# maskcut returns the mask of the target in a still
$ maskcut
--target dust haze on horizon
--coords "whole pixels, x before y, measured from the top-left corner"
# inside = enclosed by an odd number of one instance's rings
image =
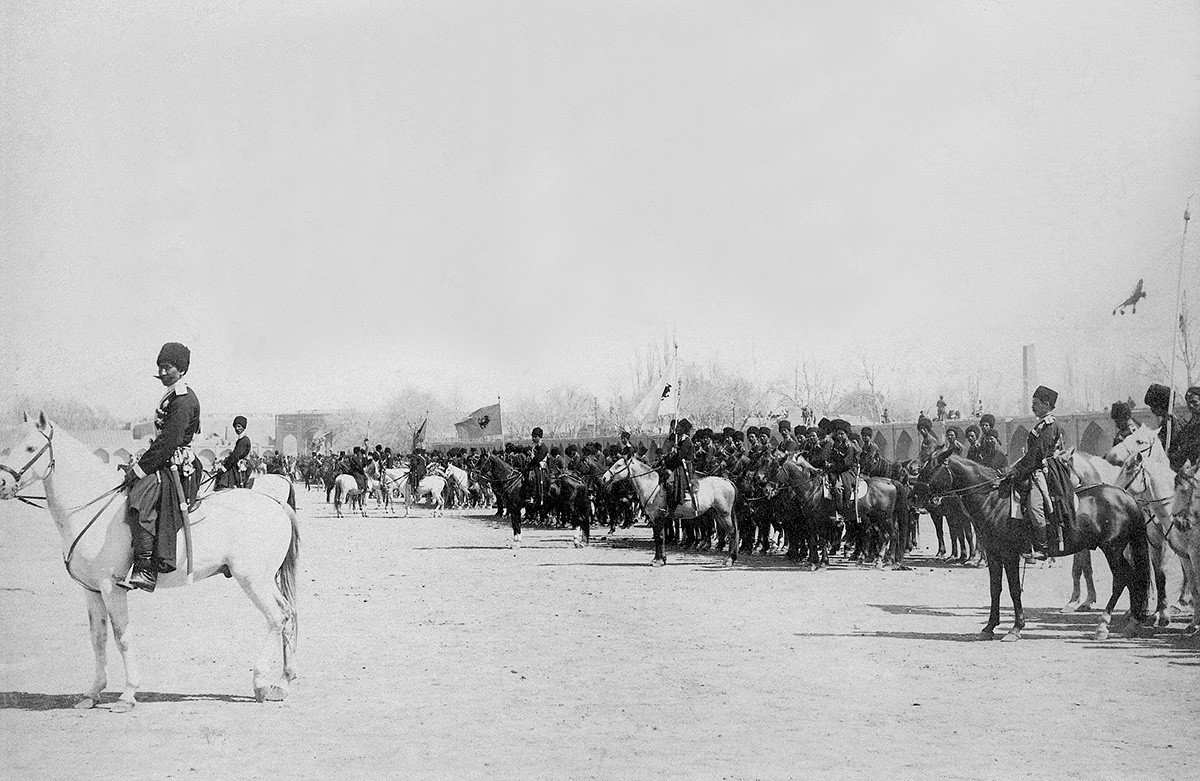
[[[1200,2],[1051,6],[1041,3],[765,3],[749,8],[719,3],[283,3],[183,2],[160,6],[112,2],[79,9],[8,3],[0,13],[2,199],[0,203],[0,397],[45,394],[82,399],[125,416],[145,415],[160,395],[152,363],[162,341],[181,340],[193,350],[192,381],[206,410],[271,411],[377,405],[406,385],[461,400],[464,410],[569,383],[601,396],[636,394],[630,364],[675,335],[683,361],[720,365],[765,383],[803,362],[854,378],[861,355],[884,368],[884,389],[927,397],[962,393],[962,374],[982,363],[995,377],[993,407],[1020,409],[1020,346],[1036,343],[1044,381],[1082,385],[1084,374],[1121,371],[1131,355],[1169,356],[1185,203],[1200,187]],[[1200,307],[1200,237],[1186,245],[1184,286],[1190,306]],[[1141,277],[1149,294],[1134,315],[1111,315]]]

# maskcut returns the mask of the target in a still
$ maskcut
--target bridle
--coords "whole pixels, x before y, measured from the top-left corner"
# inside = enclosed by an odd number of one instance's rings
[[[35,429],[46,438],[46,443],[17,471],[4,464],[0,464],[0,471],[10,474],[14,479],[14,493],[22,488],[21,482],[23,477],[47,450],[50,456],[50,464],[45,475],[38,479],[45,480],[54,471],[55,459],[52,446],[53,427],[48,434],[40,428]],[[39,499],[45,501],[45,497],[26,497],[15,493],[13,498],[42,510],[47,508],[37,504],[32,500]]]
[[[108,501],[98,510],[75,537],[63,557],[63,563],[71,578],[92,593],[101,593],[74,574],[70,567],[70,561],[79,542],[116,498],[125,486],[121,483],[85,503],[72,508],[64,508],[63,513],[70,515],[94,504],[107,497]],[[43,453],[49,452],[50,464],[45,474],[38,479],[44,481],[53,473],[56,463],[52,443],[54,430],[51,426],[48,435],[42,428],[36,428],[46,439],[46,443],[18,470],[14,470],[6,465],[0,463],[0,470],[13,476],[16,481],[16,490],[20,490],[22,478],[41,457]],[[45,499],[45,497],[23,497],[17,494],[13,498],[40,509],[48,509],[34,503],[31,499]]]

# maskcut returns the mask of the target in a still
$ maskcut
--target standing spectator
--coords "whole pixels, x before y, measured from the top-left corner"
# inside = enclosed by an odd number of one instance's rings
[[[944,421],[946,418],[946,409],[947,405],[944,400],[944,396],[940,395],[936,404],[937,418],[938,421]]]

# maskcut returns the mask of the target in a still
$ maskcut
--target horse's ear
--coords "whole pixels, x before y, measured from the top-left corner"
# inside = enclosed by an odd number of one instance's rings
[[[939,465],[943,465],[953,453],[953,449],[947,448],[941,452],[936,455],[935,460]]]
[[[27,411],[22,411],[23,423],[25,423],[29,422],[29,416]]]
[[[38,429],[44,430],[47,428],[48,424],[44,411],[39,410],[39,419],[37,425]]]

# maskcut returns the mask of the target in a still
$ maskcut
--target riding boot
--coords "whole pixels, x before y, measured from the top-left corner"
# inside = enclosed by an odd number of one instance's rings
[[[130,511],[130,522],[133,551],[133,565],[131,575],[124,581],[118,581],[118,585],[128,589],[141,589],[151,593],[155,590],[157,573],[154,561],[154,546],[155,538],[154,531],[146,528],[140,523],[136,512]]]
[[[1043,524],[1037,523],[1036,519],[1032,525],[1034,542],[1033,540],[1033,546],[1038,558],[1046,558],[1049,554],[1049,549],[1047,537],[1047,527]]]

